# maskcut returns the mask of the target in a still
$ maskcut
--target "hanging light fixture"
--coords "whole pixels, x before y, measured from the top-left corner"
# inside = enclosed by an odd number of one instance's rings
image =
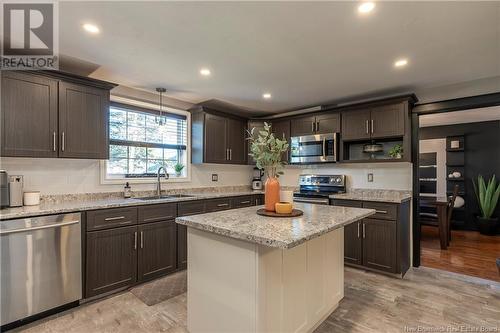
[[[162,94],[166,92],[166,89],[161,87],[156,88],[156,90],[159,94],[159,115],[155,117],[155,121],[158,125],[162,126],[166,124],[166,119],[163,115]]]

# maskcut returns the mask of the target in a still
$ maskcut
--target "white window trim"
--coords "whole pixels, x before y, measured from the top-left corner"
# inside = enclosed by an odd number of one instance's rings
[[[170,175],[169,179],[161,178],[161,183],[186,183],[191,182],[191,112],[186,111],[164,106],[162,110],[167,112],[186,116],[187,125],[187,144],[186,148],[187,158],[187,162],[185,167],[186,177],[177,177],[175,175]],[[127,178],[123,177],[119,178],[107,178],[107,160],[100,160],[100,184],[104,185],[111,184],[123,184],[127,182],[131,184],[152,184],[157,182],[157,177],[139,178]],[[111,101],[155,110],[159,110],[159,106],[152,103],[149,103],[112,95],[110,98]]]

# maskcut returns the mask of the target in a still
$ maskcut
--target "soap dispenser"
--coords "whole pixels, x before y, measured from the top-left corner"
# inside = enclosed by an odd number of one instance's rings
[[[130,187],[129,182],[126,182],[126,184],[124,188],[124,198],[131,198],[131,185]]]

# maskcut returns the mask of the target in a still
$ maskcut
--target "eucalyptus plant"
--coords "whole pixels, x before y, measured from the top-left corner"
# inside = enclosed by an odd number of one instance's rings
[[[478,185],[473,181],[474,189],[481,211],[481,217],[485,219],[490,219],[495,209],[499,199],[500,193],[500,182],[497,187],[495,175],[489,180],[487,186],[481,174],[478,177]]]
[[[251,131],[247,131],[249,135],[248,139],[251,143],[249,156],[253,157],[256,162],[256,168],[263,169],[268,177],[278,177],[283,174],[282,168],[287,163],[282,160],[283,154],[288,150],[289,146],[284,135],[282,139],[275,137],[271,130],[271,125],[266,122],[265,121],[263,130],[259,130],[258,133],[255,133],[256,129],[254,126]]]

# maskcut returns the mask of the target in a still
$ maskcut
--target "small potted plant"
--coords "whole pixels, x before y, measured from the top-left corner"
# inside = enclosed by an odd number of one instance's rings
[[[389,150],[388,155],[392,158],[397,159],[401,159],[403,154],[403,148],[401,144],[396,144]]]
[[[492,217],[498,202],[500,194],[500,182],[498,185],[494,174],[487,184],[481,175],[479,175],[477,185],[473,179],[474,190],[480,209],[481,215],[477,216],[478,227],[481,234],[490,235],[495,235],[498,222],[498,217]]]
[[[177,177],[180,177],[182,174],[182,170],[184,169],[184,165],[180,163],[176,163],[174,166],[175,173]]]
[[[249,156],[253,157],[256,163],[256,167],[259,169],[264,170],[267,177],[265,185],[265,209],[268,211],[275,211],[275,204],[280,201],[280,185],[278,179],[279,175],[283,174],[282,168],[286,163],[282,159],[283,153],[287,151],[289,146],[285,138],[280,139],[275,137],[271,130],[271,125],[264,123],[264,129],[259,131],[258,133],[254,133],[255,128],[248,132],[249,136],[248,139],[251,143]]]

